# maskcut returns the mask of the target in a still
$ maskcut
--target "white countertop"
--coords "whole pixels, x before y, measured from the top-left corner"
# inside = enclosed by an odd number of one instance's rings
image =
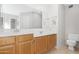
[[[0,37],[9,36],[21,35],[26,34],[34,34],[34,37],[39,37],[40,36],[52,34],[56,34],[56,31],[48,31],[44,29],[26,29],[28,30],[22,29],[24,30],[19,30],[18,32],[10,31],[11,30],[1,31],[0,33]]]

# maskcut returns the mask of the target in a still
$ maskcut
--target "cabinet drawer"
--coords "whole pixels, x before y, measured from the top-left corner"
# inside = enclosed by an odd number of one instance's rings
[[[33,39],[33,34],[29,34],[27,35],[20,35],[16,37],[17,39],[17,41],[22,42],[28,41]]]
[[[15,45],[7,45],[9,46],[4,46],[0,47],[0,54],[14,54],[15,52]]]
[[[4,45],[13,44],[15,43],[15,37],[0,37],[0,46]]]

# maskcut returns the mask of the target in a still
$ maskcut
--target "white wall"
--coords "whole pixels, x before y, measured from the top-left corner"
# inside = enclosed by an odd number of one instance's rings
[[[65,10],[64,5],[60,4],[62,5],[59,5],[58,10],[58,28],[57,41],[57,48],[63,47],[65,44]]]
[[[79,34],[79,5],[75,5],[71,8],[68,8],[66,5],[65,10],[66,8],[65,15],[65,20],[66,18],[65,23],[65,28],[66,26],[65,33],[66,39],[68,39],[68,34],[72,33],[75,34],[73,33],[77,34],[75,33]]]
[[[56,24],[55,28],[53,25],[55,24],[51,24],[52,22],[52,20],[56,20],[57,23],[58,18],[58,5],[56,4],[48,4],[50,5],[46,5],[43,11],[43,28],[44,28],[50,31],[50,29],[55,30],[56,30],[57,33],[57,24]]]
[[[2,4],[2,12],[9,14],[18,15],[20,15],[21,12],[25,12],[34,11],[38,11],[29,7],[24,4]]]
[[[0,17],[1,15],[1,3],[0,5]]]
[[[0,6],[0,31],[3,27],[2,28],[2,23],[1,12],[1,3]]]

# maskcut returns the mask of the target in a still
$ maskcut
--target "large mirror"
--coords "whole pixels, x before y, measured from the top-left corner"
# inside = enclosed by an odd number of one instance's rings
[[[1,8],[0,12],[1,10],[0,15],[1,13],[0,20],[0,28],[7,29],[29,29],[38,28],[42,28],[42,12],[30,7],[26,4],[1,4],[0,7],[1,7],[0,10]]]

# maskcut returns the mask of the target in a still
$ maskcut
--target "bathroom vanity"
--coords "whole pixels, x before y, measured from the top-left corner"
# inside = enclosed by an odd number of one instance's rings
[[[25,34],[23,35],[18,35],[12,36],[0,37],[0,54],[35,54],[46,53],[52,49],[55,48],[56,42],[56,34],[44,35],[45,36],[34,37],[33,34]]]
[[[48,16],[49,12],[46,12],[48,13],[41,11],[43,10],[39,10],[35,8],[32,8],[31,6],[24,4],[1,4],[0,10],[1,8],[0,15],[0,54],[33,54],[46,53],[55,47],[56,43],[56,31],[57,33],[56,29],[57,31],[56,25],[56,21],[57,17],[56,16],[52,16],[52,13],[51,16],[49,15],[51,17],[46,17],[45,15],[47,14]],[[44,7],[43,9],[45,10],[49,8]]]

